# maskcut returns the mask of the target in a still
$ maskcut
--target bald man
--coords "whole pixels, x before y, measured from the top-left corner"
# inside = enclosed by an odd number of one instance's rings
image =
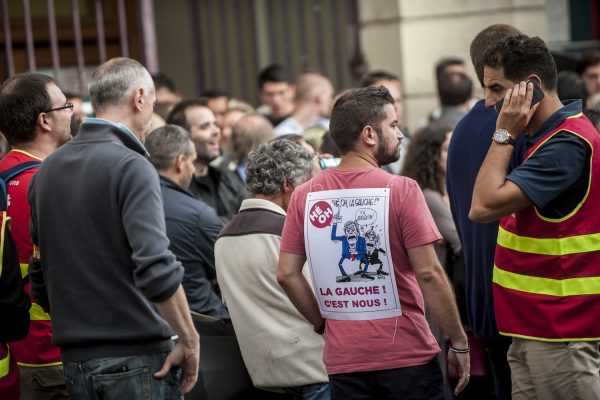
[[[334,88],[329,78],[322,74],[314,72],[306,72],[301,74],[297,81],[296,86],[295,109],[291,116],[282,121],[274,130],[276,136],[287,134],[302,134],[306,129],[317,126],[329,129],[329,117],[333,104],[333,100]]]

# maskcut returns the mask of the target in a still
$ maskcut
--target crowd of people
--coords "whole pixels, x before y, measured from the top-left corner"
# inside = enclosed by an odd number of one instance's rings
[[[0,164],[0,187],[5,200],[1,227],[0,315],[5,321],[0,330],[0,398],[9,400],[36,399],[210,398],[202,380],[200,338],[192,316],[206,316],[229,327],[259,399],[600,399],[600,335],[593,317],[598,293],[598,212],[600,149],[600,52],[585,53],[574,71],[559,71],[545,43],[506,24],[486,27],[471,41],[470,56],[485,98],[477,99],[463,59],[442,58],[434,69],[439,103],[410,135],[405,127],[401,79],[384,70],[369,71],[356,87],[336,91],[328,76],[314,70],[303,71],[294,79],[286,67],[274,63],[260,70],[257,79],[261,104],[257,107],[214,88],[195,98],[185,98],[166,74],[151,75],[137,60],[116,57],[99,66],[90,78],[89,93],[94,115],[86,115],[79,95],[63,92],[55,79],[37,72],[13,75],[0,86],[0,129],[6,141]]]

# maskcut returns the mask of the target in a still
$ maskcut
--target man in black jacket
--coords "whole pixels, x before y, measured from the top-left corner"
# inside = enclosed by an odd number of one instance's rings
[[[167,123],[177,125],[189,131],[196,149],[197,157],[194,164],[195,170],[188,189],[195,197],[203,201],[215,210],[223,222],[228,222],[238,210],[242,201],[249,196],[244,185],[234,172],[226,169],[212,167],[209,163],[220,155],[220,137],[221,133],[214,114],[203,99],[189,99],[178,103],[168,116]]]
[[[170,248],[184,267],[184,277],[182,283],[191,310],[203,314],[223,318],[229,318],[229,314],[221,300],[214,290],[211,280],[215,278],[214,255],[213,247],[218,234],[223,226],[214,210],[203,202],[198,200],[186,190],[193,176],[196,151],[189,132],[177,125],[167,125],[153,131],[146,139],[145,145],[150,155],[150,160],[159,173],[164,205],[167,234],[170,241]]]

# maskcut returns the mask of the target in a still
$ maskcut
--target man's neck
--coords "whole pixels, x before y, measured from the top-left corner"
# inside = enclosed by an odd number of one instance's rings
[[[526,129],[530,135],[534,135],[546,120],[552,116],[558,110],[563,107],[563,105],[557,96],[548,96],[541,102]]]
[[[307,103],[299,103],[296,108],[294,112],[291,116],[302,128],[306,129],[311,127],[315,124],[319,117],[318,111],[315,111],[314,107]]]
[[[142,139],[137,132],[132,129],[134,125],[132,124],[132,120],[127,115],[123,113],[118,109],[113,109],[111,108],[97,114],[96,117],[102,119],[112,122],[114,124],[121,124],[125,126],[142,142]]]
[[[274,195],[255,194],[253,198],[258,199],[269,201],[277,205],[282,208],[284,208],[283,199],[282,194]]]
[[[208,164],[196,163],[195,164],[195,175],[199,177],[202,177],[208,175],[208,170],[209,166]]]
[[[56,150],[57,146],[53,145],[49,143],[29,143],[25,144],[21,144],[13,146],[13,149],[17,150],[21,150],[43,160],[53,152]]]
[[[342,157],[341,161],[337,168],[341,170],[355,170],[360,169],[379,168],[379,165],[377,161],[374,156],[369,153],[363,152],[359,152],[353,150],[346,152]]]
[[[180,181],[180,178],[176,173],[169,170],[161,170],[160,172],[159,170],[159,175],[164,177],[170,180],[178,185],[178,186],[183,187],[183,186]]]

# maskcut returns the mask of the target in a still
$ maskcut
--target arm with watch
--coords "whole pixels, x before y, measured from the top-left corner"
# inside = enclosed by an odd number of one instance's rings
[[[503,105],[496,123],[496,130],[491,137],[492,143],[476,179],[469,217],[473,221],[483,223],[495,221],[501,217],[520,210],[532,204],[532,202],[516,184],[506,179],[508,166],[514,147],[514,140],[522,134],[530,119],[540,103],[532,104],[533,94],[533,84],[527,84],[523,82],[508,90],[503,101]]]

